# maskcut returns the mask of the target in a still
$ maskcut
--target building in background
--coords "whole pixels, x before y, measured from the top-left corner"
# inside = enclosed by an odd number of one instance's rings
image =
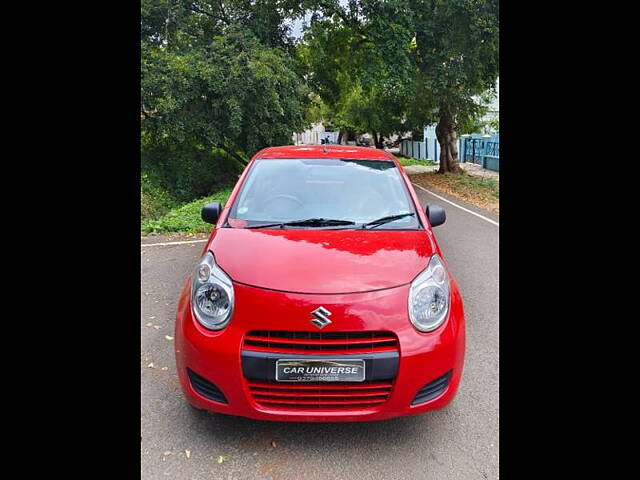
[[[334,144],[337,143],[339,132],[328,129],[321,123],[314,124],[308,129],[303,132],[298,132],[293,134],[293,140],[295,145],[318,145],[324,143]]]
[[[496,92],[495,96],[488,105],[488,110],[485,115],[481,118],[481,122],[484,124],[482,133],[492,134],[494,133],[498,133],[498,129],[493,127],[491,123],[497,124],[499,117],[499,77],[496,81]]]

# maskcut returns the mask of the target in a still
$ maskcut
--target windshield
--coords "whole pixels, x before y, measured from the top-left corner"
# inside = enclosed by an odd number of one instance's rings
[[[231,210],[229,218],[231,225],[258,226],[262,223],[268,224],[305,221],[311,218],[315,221],[304,225],[288,225],[281,228],[321,227],[326,228],[361,228],[365,224],[387,217],[398,215],[397,219],[388,219],[377,225],[375,229],[419,229],[420,225],[415,209],[402,180],[400,173],[393,162],[376,160],[308,159],[258,159],[254,163]],[[353,222],[353,225],[321,224],[317,219],[324,220]]]

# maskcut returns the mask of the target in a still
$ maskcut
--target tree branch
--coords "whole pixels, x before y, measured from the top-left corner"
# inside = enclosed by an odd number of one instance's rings
[[[200,13],[210,17],[213,18],[217,18],[216,16],[211,13],[201,9],[192,4],[189,4],[187,8],[191,11],[196,13]]]
[[[230,24],[228,17],[225,12],[222,0],[219,0],[220,10],[221,13],[225,23],[228,25]]]
[[[362,29],[361,25],[357,21],[356,19],[349,16],[344,12],[340,6],[336,7],[328,2],[322,2],[318,5],[331,15],[337,15],[346,25],[355,30],[366,39],[368,38]]]
[[[244,159],[230,148],[225,145],[225,144],[221,142],[221,143],[218,144],[218,147],[225,151],[228,154],[237,160],[243,165],[246,166],[248,163],[248,161]]]
[[[222,7],[222,2],[220,2],[221,8],[222,17],[219,16],[201,9],[193,4],[189,4],[187,8],[191,11],[195,13],[199,13],[207,16],[213,19],[220,21],[228,26],[230,23]]]

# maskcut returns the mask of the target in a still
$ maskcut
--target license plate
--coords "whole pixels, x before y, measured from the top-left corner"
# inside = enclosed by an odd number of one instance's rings
[[[357,360],[326,359],[318,360],[281,359],[276,361],[276,380],[282,382],[362,382],[365,378],[365,361],[361,359]]]

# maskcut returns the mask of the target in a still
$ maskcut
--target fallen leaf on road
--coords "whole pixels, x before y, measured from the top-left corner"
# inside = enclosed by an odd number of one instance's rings
[[[276,448],[276,444],[275,440],[272,440],[271,442],[271,446],[274,448]]]
[[[171,341],[175,338],[174,337],[167,335],[165,335],[166,340]]]
[[[222,463],[227,459],[225,456],[219,456],[217,460],[217,463],[221,464]]]
[[[157,318],[154,316],[150,316],[149,319],[152,319],[150,320]]]
[[[152,326],[156,329],[156,330],[161,328],[161,326],[157,325]]]
[[[150,368],[155,368],[153,361],[152,363],[150,363],[147,365],[149,369]]]
[[[161,370],[165,371],[168,370],[168,367],[164,366],[166,367],[162,367]]]
[[[153,323],[151,322],[149,322],[145,325],[148,327],[154,326],[153,325]]]
[[[172,454],[172,452],[170,451],[165,451],[164,454],[164,456],[168,456]]]
[[[188,450],[185,450],[185,454],[188,459],[189,459],[191,454],[190,450],[186,449]]]

